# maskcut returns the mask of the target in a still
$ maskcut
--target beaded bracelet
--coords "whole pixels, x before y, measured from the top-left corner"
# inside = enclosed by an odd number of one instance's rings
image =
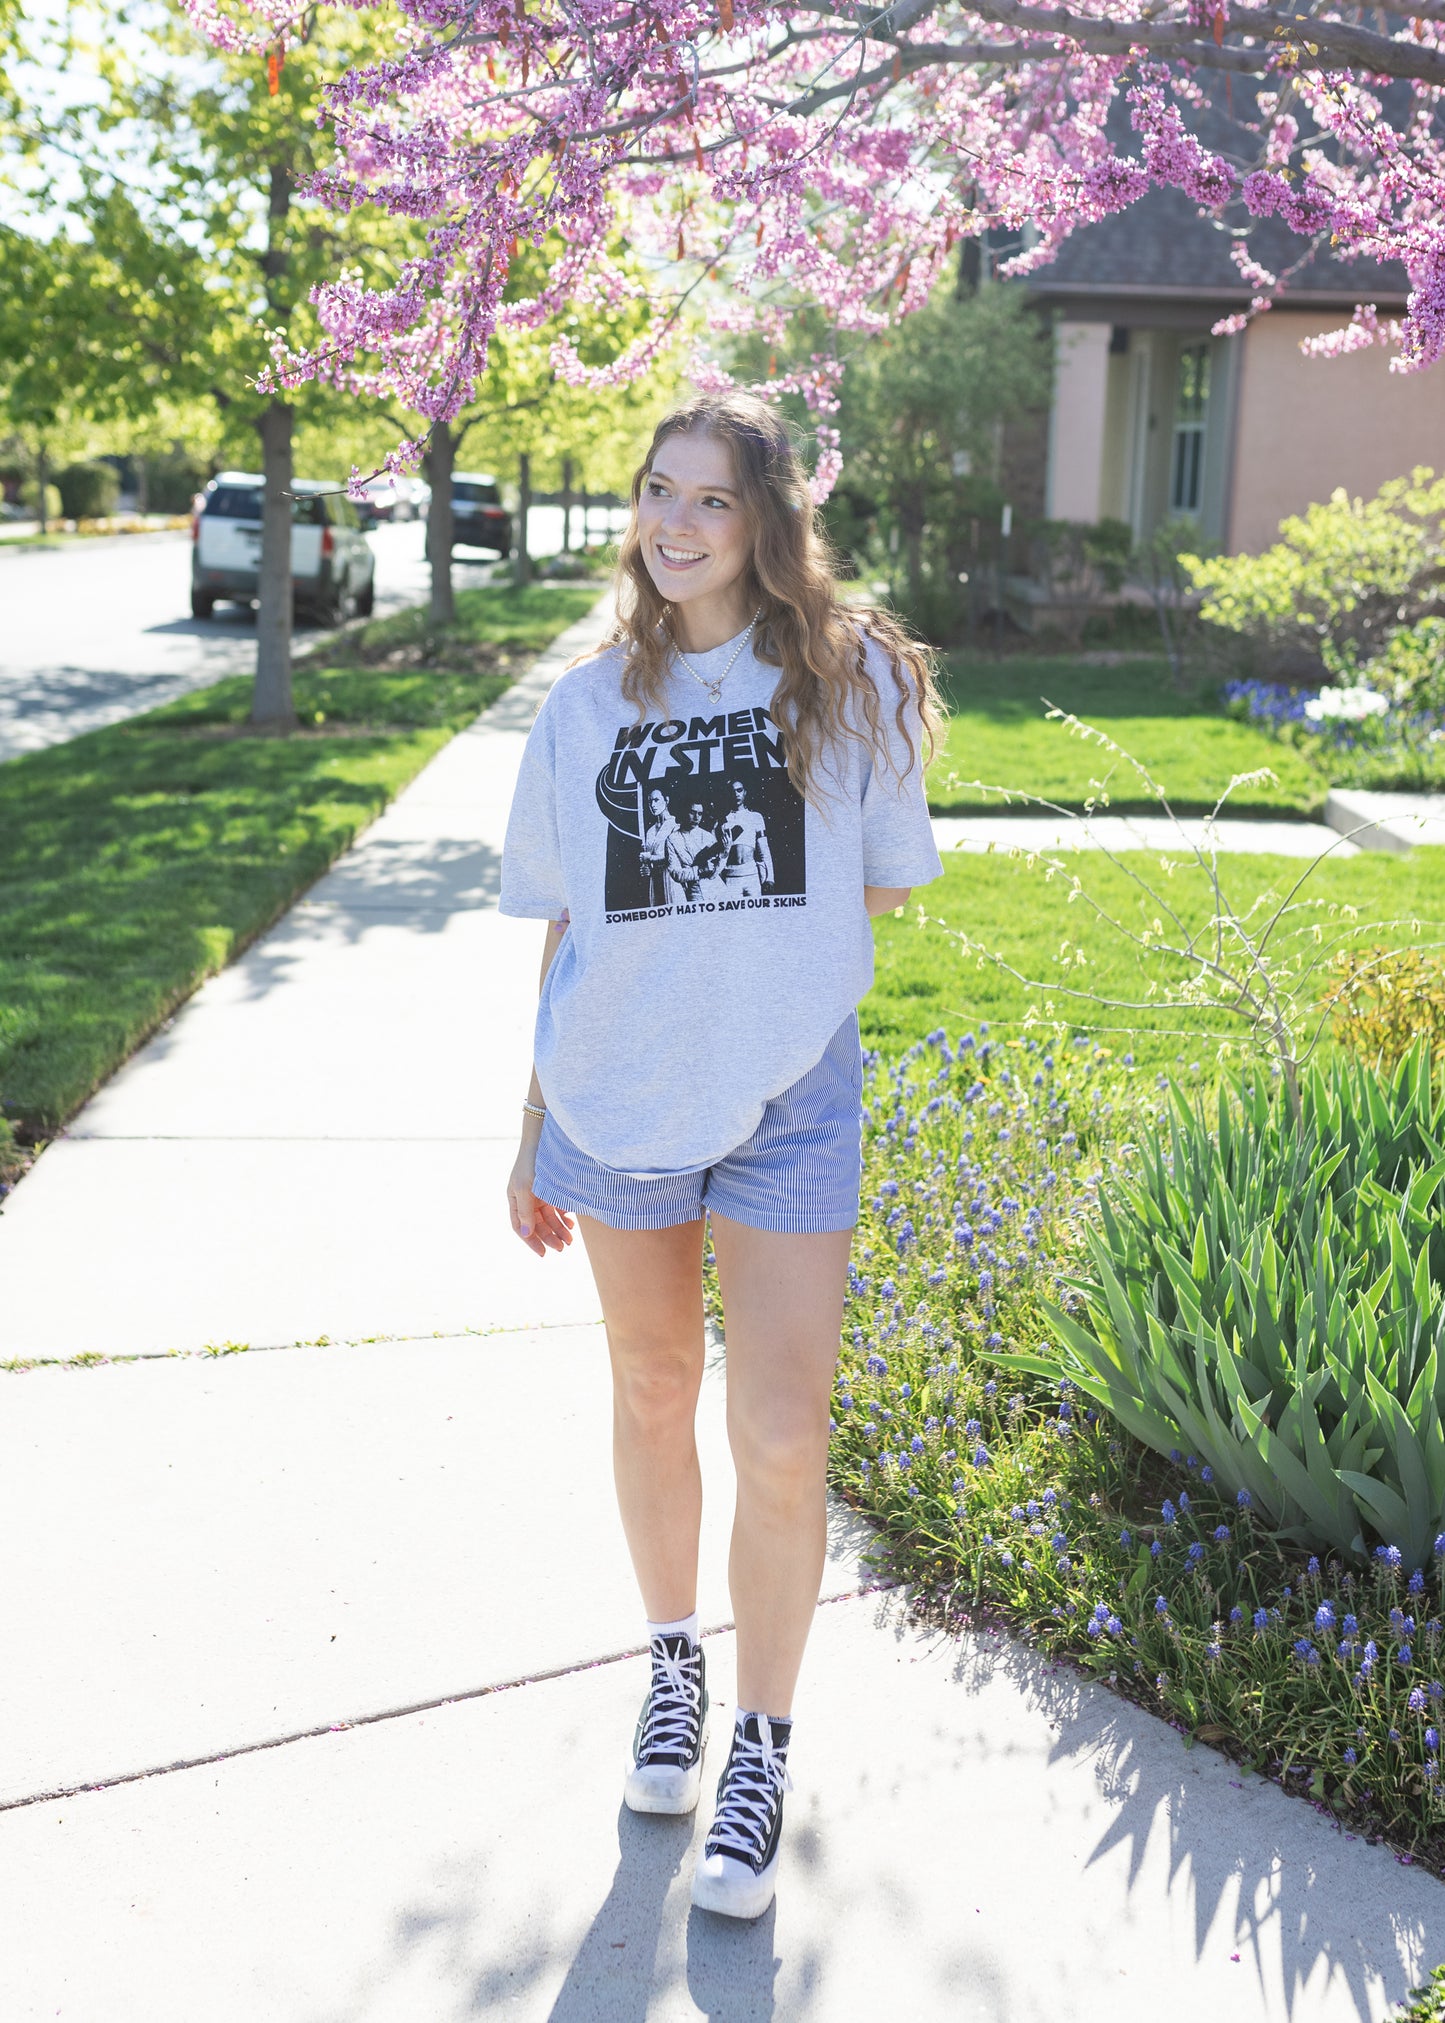
[[[547,1114],[545,1105],[534,1104],[528,1099],[523,1098],[522,1107],[526,1114],[542,1118]]]

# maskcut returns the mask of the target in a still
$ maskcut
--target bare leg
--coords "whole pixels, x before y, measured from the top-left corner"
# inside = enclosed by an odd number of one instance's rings
[[[831,1387],[838,1355],[851,1231],[806,1235],[763,1233],[714,1214],[713,1237],[726,1316],[729,1435],[739,1486],[728,1570],[737,1634],[738,1706],[787,1718],[821,1583],[826,1545],[826,1467]]]
[[[667,1622],[691,1614],[696,1605],[698,1547],[702,1493],[695,1437],[695,1417],[703,1366],[704,1339],[701,1282],[702,1220],[661,1231],[617,1231],[585,1215],[577,1216],[602,1304],[613,1374],[614,1410],[614,1468],[619,1508],[647,1619]]]

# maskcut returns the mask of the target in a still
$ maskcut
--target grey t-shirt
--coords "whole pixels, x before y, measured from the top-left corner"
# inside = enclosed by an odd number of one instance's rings
[[[691,1170],[713,1164],[752,1135],[768,1102],[809,1070],[873,980],[873,942],[863,886],[916,887],[941,875],[923,790],[916,713],[909,707],[914,759],[896,729],[897,679],[880,647],[870,642],[867,658],[894,767],[874,763],[866,744],[843,738],[822,781],[826,804],[805,803],[787,776],[783,735],[768,712],[780,672],[746,650],[730,668],[717,703],[684,668],[673,666],[664,711],[640,716],[621,694],[622,649],[616,646],[564,672],[543,701],[526,746],[508,823],[499,909],[523,917],[571,919],[545,982],[536,1019],[535,1066],[546,1102],[565,1133],[587,1153],[611,1167],[642,1174]],[[688,659],[715,680],[733,654],[731,643]]]

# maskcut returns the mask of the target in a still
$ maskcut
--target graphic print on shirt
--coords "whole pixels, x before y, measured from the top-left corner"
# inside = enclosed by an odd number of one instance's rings
[[[787,775],[784,737],[764,707],[619,726],[613,752],[596,779],[596,799],[609,824],[605,882],[607,921],[709,912],[806,905],[805,803]]]

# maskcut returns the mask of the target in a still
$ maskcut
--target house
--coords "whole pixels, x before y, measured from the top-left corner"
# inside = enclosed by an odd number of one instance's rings
[[[1276,273],[1305,256],[1274,307],[1234,334],[1215,337],[1212,325],[1248,308],[1251,293],[1230,259],[1230,235],[1177,190],[1156,187],[1130,209],[1077,232],[1027,284],[1032,299],[1053,316],[1056,365],[1044,485],[1046,515],[1071,521],[1125,520],[1141,538],[1169,516],[1194,517],[1207,544],[1225,552],[1261,550],[1275,540],[1280,520],[1343,488],[1364,497],[1421,463],[1445,468],[1445,363],[1411,375],[1389,371],[1390,350],[1380,345],[1335,359],[1312,359],[1298,349],[1302,338],[1344,327],[1358,302],[1374,302],[1383,317],[1403,310],[1407,285],[1403,270],[1343,261],[1295,236],[1274,219],[1253,236],[1251,251]]]

